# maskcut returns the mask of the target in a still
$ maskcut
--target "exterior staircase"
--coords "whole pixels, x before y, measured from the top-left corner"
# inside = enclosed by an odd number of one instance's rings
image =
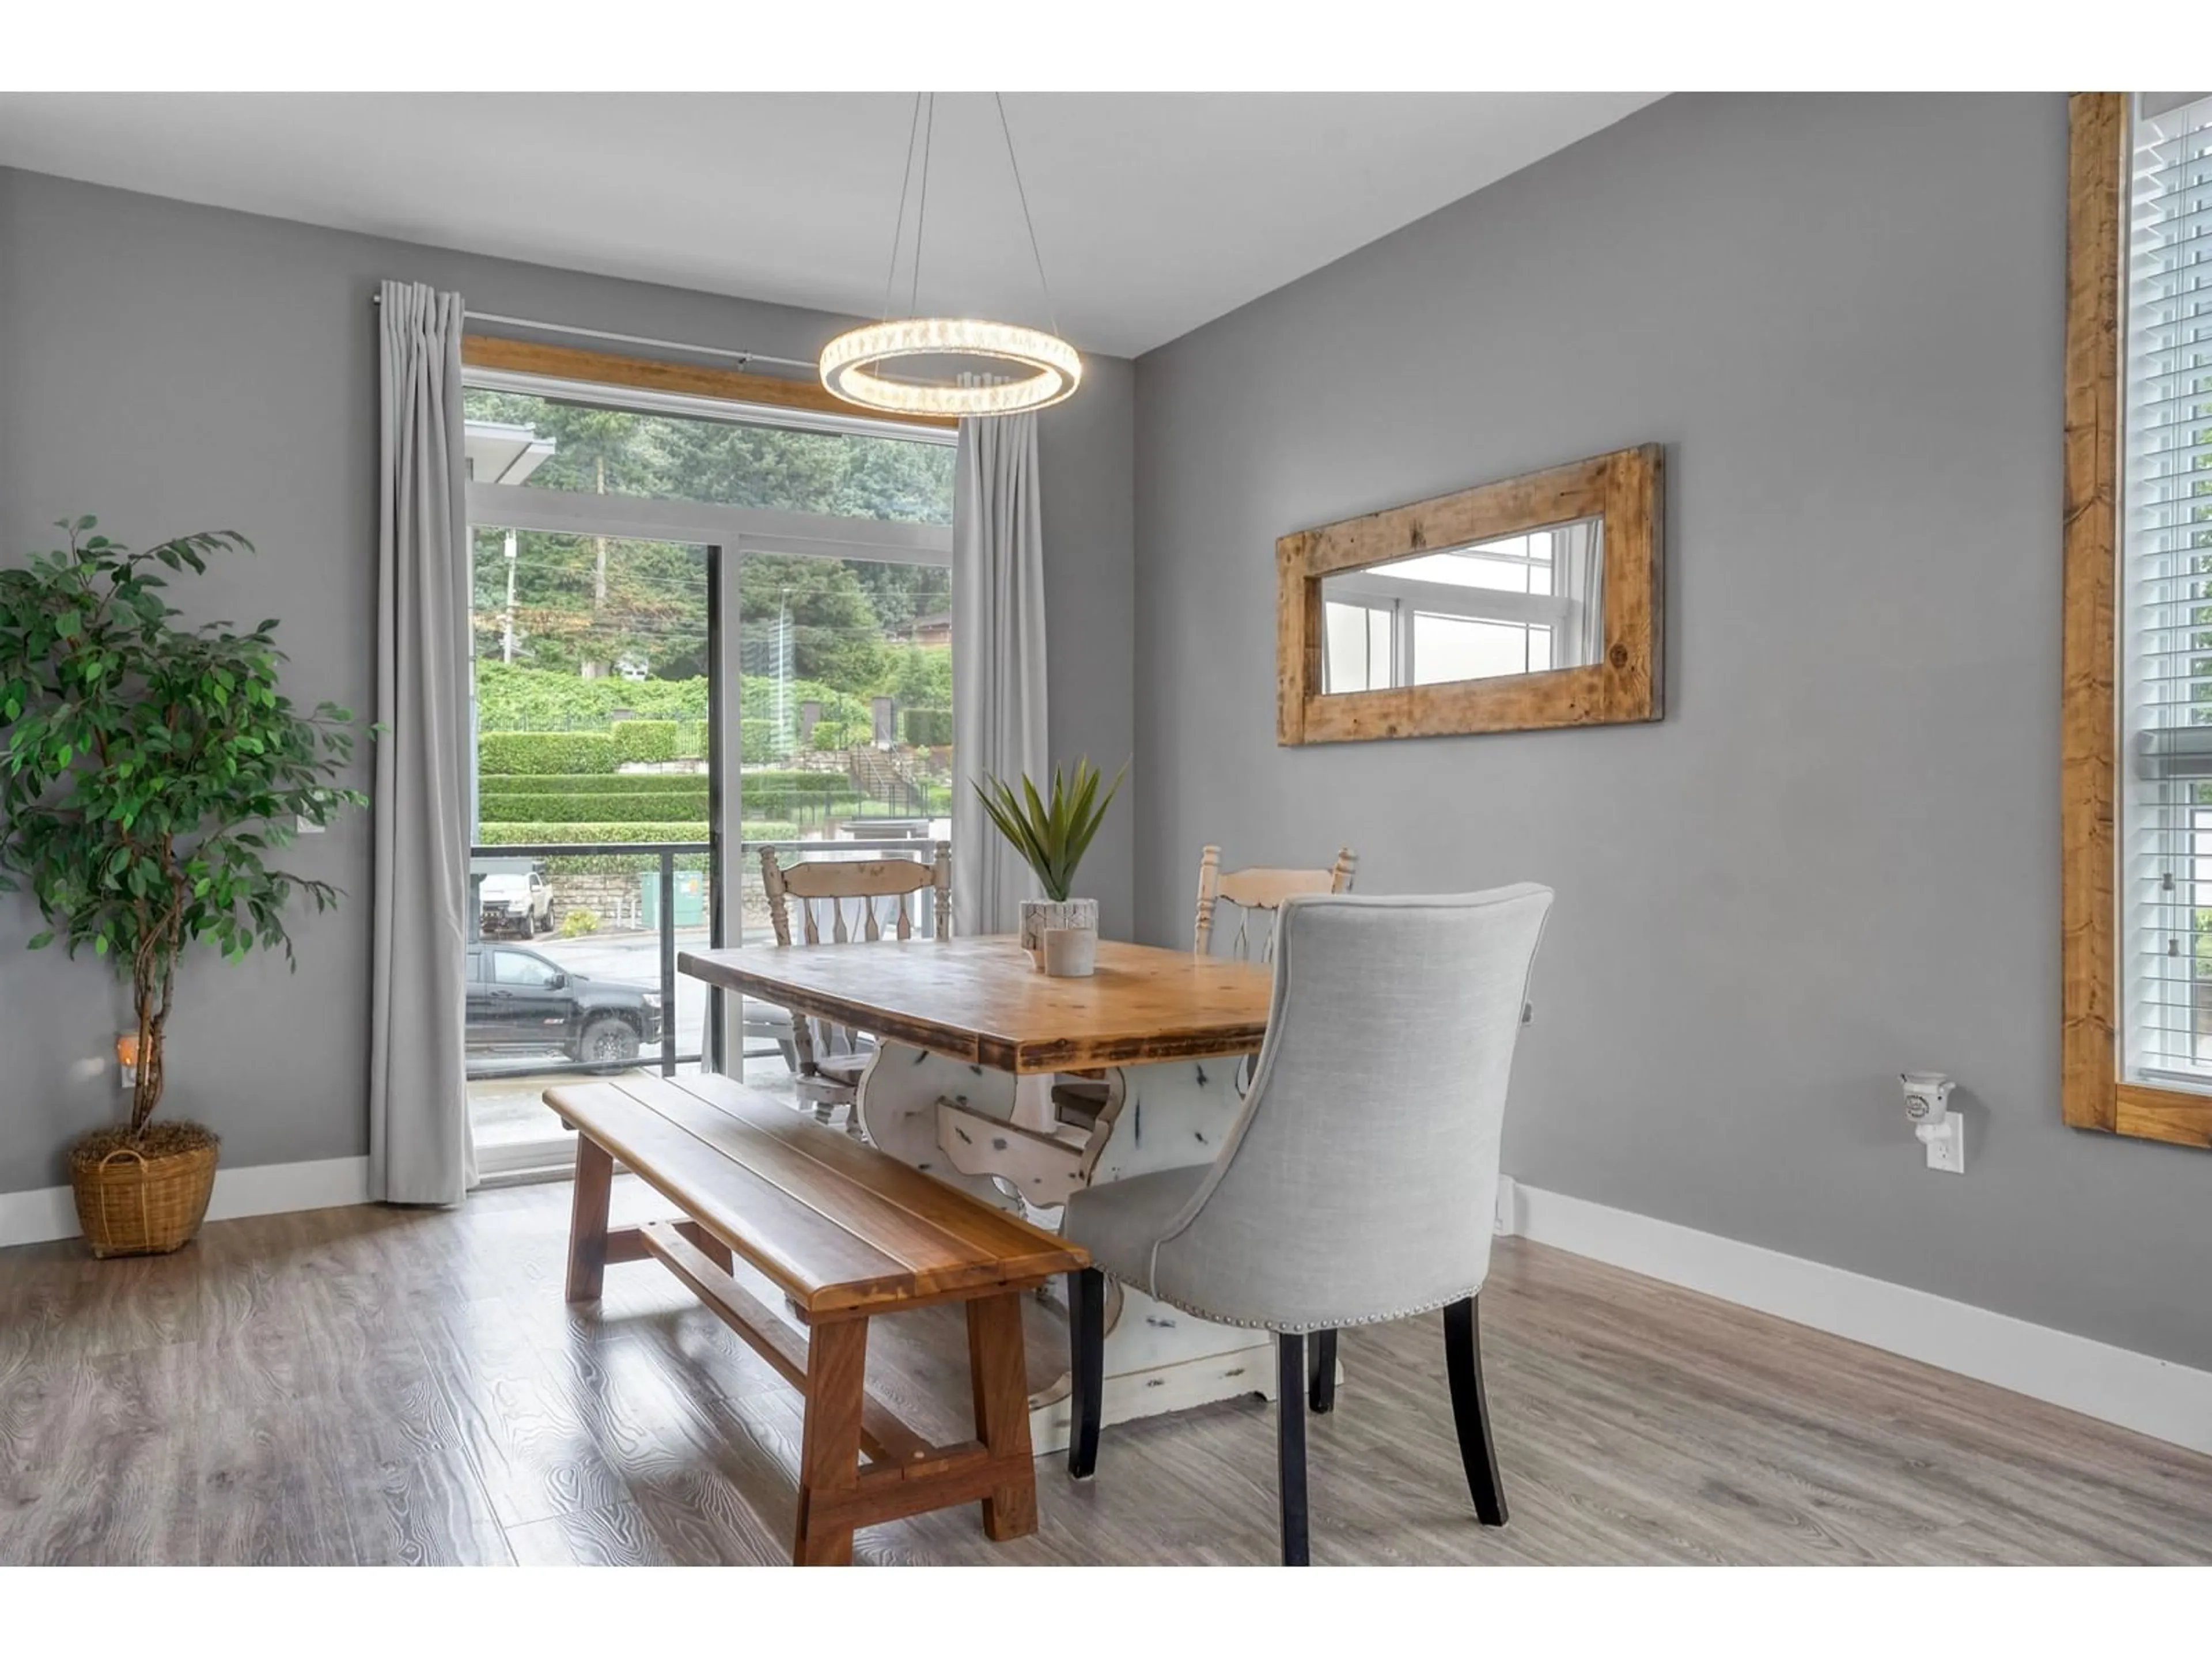
[[[847,751],[847,772],[856,790],[866,799],[887,804],[895,811],[925,817],[928,815],[928,797],[898,753],[867,744],[855,746]]]

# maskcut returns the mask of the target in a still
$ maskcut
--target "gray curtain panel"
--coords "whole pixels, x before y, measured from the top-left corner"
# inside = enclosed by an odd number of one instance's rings
[[[389,281],[381,285],[378,720],[385,730],[374,746],[375,865],[370,1099],[370,1188],[373,1198],[403,1204],[459,1202],[476,1177],[465,1098],[465,1017],[468,846],[469,595],[460,346],[465,312],[460,295]]]
[[[1042,781],[1048,767],[1042,509],[1036,415],[1025,413],[959,422],[953,521],[954,755],[958,781],[953,793],[953,905],[958,933],[969,935],[1015,931],[1020,900],[1041,896],[1032,874],[985,817],[971,785],[987,774],[1013,782],[1024,773]]]

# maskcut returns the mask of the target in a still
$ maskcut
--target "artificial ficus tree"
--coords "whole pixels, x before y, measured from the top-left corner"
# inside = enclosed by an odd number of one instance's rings
[[[203,573],[210,556],[253,550],[244,537],[228,531],[184,536],[137,554],[97,533],[91,516],[59,523],[70,544],[0,574],[0,890],[28,890],[47,924],[28,944],[93,950],[130,981],[137,1025],[130,1135],[139,1136],[162,1098],[164,1040],[179,962],[191,945],[205,941],[235,960],[256,946],[292,953],[284,913],[296,897],[327,909],[338,896],[329,884],[276,869],[269,859],[292,840],[301,820],[321,826],[344,806],[367,804],[362,793],[338,786],[353,749],[353,716],[329,702],[302,714],[279,691],[275,619],[241,633],[227,621],[188,627],[166,600],[164,571]]]

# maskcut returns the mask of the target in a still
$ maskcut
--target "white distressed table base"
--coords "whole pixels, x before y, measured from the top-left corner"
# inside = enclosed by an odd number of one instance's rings
[[[1033,1148],[1012,1134],[1000,1148],[975,1118],[1016,1122],[1016,1079],[1010,1074],[886,1042],[859,1081],[856,1111],[871,1142],[928,1174],[1009,1210],[1021,1206],[985,1170],[1002,1154],[1010,1176],[1032,1186],[1031,1208],[1057,1206],[1066,1187],[1038,1168]],[[1267,1332],[1201,1321],[1123,1285],[1109,1291],[1101,1419],[1109,1425],[1246,1395],[1274,1397],[1273,1337]],[[1109,1108],[1078,1158],[1092,1184],[1212,1162],[1242,1107],[1235,1083],[1241,1061],[1231,1057],[1127,1067],[1113,1076]],[[1065,1448],[1070,1434],[1069,1380],[1066,1375],[1030,1397],[1032,1443],[1040,1453]],[[959,1134],[960,1169],[939,1143],[945,1133]],[[940,1121],[939,1101],[951,1101],[965,1110]]]

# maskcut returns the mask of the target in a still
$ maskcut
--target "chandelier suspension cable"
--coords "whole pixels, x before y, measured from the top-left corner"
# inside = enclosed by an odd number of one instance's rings
[[[915,141],[920,127],[923,94],[917,91],[909,125],[909,140],[902,176],[902,186],[895,222],[893,244],[887,273],[881,320],[888,322],[895,285],[896,264],[902,238],[904,210],[911,179]]]
[[[1059,333],[1056,310],[1042,262],[1040,248],[1018,161],[1001,93],[994,92],[994,96],[1029,240],[1048,314],[1048,326],[1054,334]]]
[[[929,93],[924,127],[921,182],[917,210],[917,231],[908,315],[919,315],[919,283],[922,261],[931,160],[933,146],[934,91]]]

